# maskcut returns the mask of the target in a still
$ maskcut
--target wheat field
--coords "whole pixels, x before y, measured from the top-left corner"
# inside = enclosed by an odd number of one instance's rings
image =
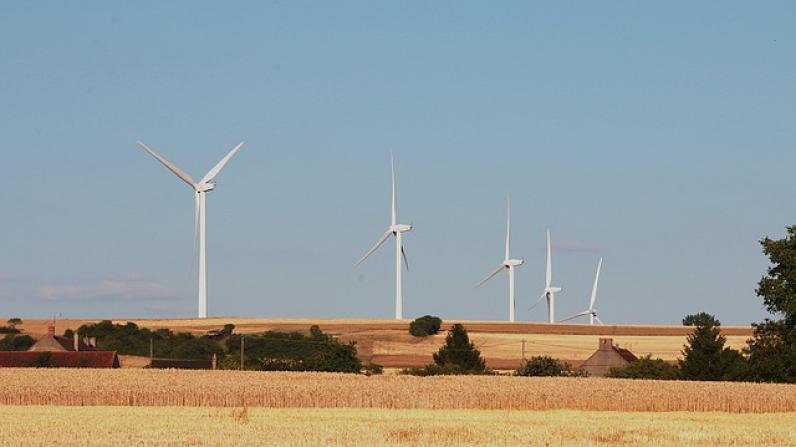
[[[109,370],[73,369],[0,369],[0,405],[109,406],[250,407],[289,408],[469,409],[512,410],[560,410],[651,412],[672,411],[748,413],[796,412],[796,385],[774,384],[649,381],[591,378],[539,378],[496,376],[449,376],[445,377],[373,376],[321,373],[280,373],[243,371]]]
[[[760,415],[716,413],[636,413],[569,411],[532,412],[528,411],[469,410],[304,409],[141,407],[58,407],[23,406],[19,407],[0,407],[0,428],[5,446],[110,446],[125,445],[148,446],[211,446],[234,445],[283,446],[445,446],[456,445],[479,446],[652,446],[656,447],[693,446],[758,446],[773,447],[796,446],[796,414]]]

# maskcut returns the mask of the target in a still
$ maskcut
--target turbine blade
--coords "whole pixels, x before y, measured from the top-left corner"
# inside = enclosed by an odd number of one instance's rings
[[[529,311],[534,309],[546,296],[546,292],[544,292],[540,297],[533,305],[528,308]]]
[[[187,174],[183,171],[155,152],[141,141],[138,141],[138,144],[145,150],[162,164],[176,175],[195,189],[196,184],[194,180]]]
[[[391,224],[396,226],[397,222],[397,201],[396,180],[395,165],[393,153],[391,148],[390,153],[391,164],[392,180],[392,186],[391,217]]]
[[[366,254],[359,260],[355,264],[356,267],[366,259],[382,245],[392,233],[390,230],[387,230]]]
[[[402,243],[401,248],[401,250],[402,256],[406,270],[409,271],[409,266],[407,257],[406,253],[405,248]]]
[[[590,314],[590,312],[588,311],[584,311],[572,315],[566,318],[557,321],[560,322],[564,322],[569,321],[582,316],[586,316]]]
[[[589,309],[593,309],[596,299],[598,285],[603,259],[601,256],[598,263],[598,267],[596,272],[591,296],[590,300]]]
[[[505,268],[505,265],[501,264],[495,270],[491,272],[476,285],[476,288],[480,286],[496,275]]]
[[[241,142],[235,147],[218,163],[203,177],[200,183],[205,183],[213,180],[223,168],[235,154],[242,146],[245,142]]]
[[[547,230],[547,246],[546,269],[546,288],[550,288],[552,281],[552,264],[551,235],[549,227]]]
[[[600,320],[595,314],[594,318],[596,322],[597,321],[600,325],[604,324],[602,320]]]
[[[510,249],[511,227],[511,210],[510,199],[508,199],[507,214],[507,227],[505,245],[505,260],[510,260]]]

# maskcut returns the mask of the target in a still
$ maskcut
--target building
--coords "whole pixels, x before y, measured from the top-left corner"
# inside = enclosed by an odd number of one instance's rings
[[[589,376],[602,377],[608,374],[611,368],[622,367],[638,359],[633,353],[628,350],[613,344],[612,338],[599,338],[598,350],[581,364],[580,368],[588,372]]]
[[[119,368],[120,364],[116,351],[37,351],[0,351],[0,367],[50,367],[73,368]]]
[[[55,325],[48,326],[48,334],[37,341],[28,351],[35,352],[55,352],[78,351],[96,351],[96,339],[87,337],[80,339],[76,332],[72,338],[55,335]]]

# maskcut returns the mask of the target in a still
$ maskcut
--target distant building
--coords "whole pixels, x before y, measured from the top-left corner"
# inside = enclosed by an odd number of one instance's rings
[[[55,335],[55,325],[48,326],[48,334],[37,341],[28,351],[37,352],[54,352],[77,351],[96,351],[96,339],[87,337],[80,339],[75,331],[73,338]]]
[[[587,371],[590,376],[601,377],[605,376],[612,368],[625,366],[629,363],[638,359],[633,353],[628,350],[613,344],[612,338],[600,338],[597,351],[581,364],[581,369]]]
[[[0,367],[50,367],[73,368],[120,368],[119,360],[115,351],[62,351],[42,352],[24,351],[20,352],[4,351],[0,351]]]
[[[149,367],[156,369],[206,369],[208,370],[217,368],[217,358],[214,353],[212,359],[208,360],[180,359],[157,359],[155,358],[151,359]]]

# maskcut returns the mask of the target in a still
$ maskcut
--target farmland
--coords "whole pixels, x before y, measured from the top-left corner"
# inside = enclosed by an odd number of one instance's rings
[[[646,381],[590,378],[533,378],[496,376],[446,376],[425,378],[406,376],[372,376],[320,373],[271,373],[244,371],[109,370],[63,369],[22,369],[0,368],[0,405],[111,406],[257,407],[280,408],[369,408],[392,409],[565,410],[645,412],[689,411],[694,412],[767,413],[796,411],[796,385],[714,382]]]
[[[66,407],[0,407],[0,425],[6,446],[51,445],[129,445],[133,442],[139,446],[183,445],[200,446],[234,445],[309,446],[325,445],[352,446],[376,445],[395,446],[463,445],[480,446],[550,445],[559,446],[694,446],[719,445],[796,446],[796,435],[790,428],[796,424],[796,414],[776,415],[749,415],[714,413],[635,413],[568,411],[534,412],[525,411],[409,410],[217,408]]]
[[[605,325],[517,323],[470,321],[458,321],[465,325],[487,362],[487,366],[497,369],[512,369],[518,367],[522,359],[524,341],[526,356],[549,355],[571,363],[576,366],[595,351],[598,337],[612,337],[616,343],[629,349],[639,356],[648,354],[670,361],[676,361],[691,328],[680,326]],[[326,332],[337,336],[344,341],[356,341],[361,359],[392,367],[416,367],[430,362],[432,353],[442,344],[445,332],[455,321],[444,321],[442,334],[420,339],[407,334],[408,321],[382,320],[332,320],[246,319],[230,317],[226,318],[154,320],[113,320],[117,323],[131,321],[142,327],[154,329],[163,328],[200,334],[213,329],[219,329],[226,323],[235,323],[237,333],[257,333],[269,330],[286,331],[306,331],[312,324],[318,324]],[[722,333],[727,336],[727,345],[739,350],[752,335],[752,327],[722,327]],[[41,335],[46,333],[50,320],[27,320],[19,327],[31,335]],[[94,322],[98,320],[61,320],[57,323],[59,332],[69,328],[76,329],[82,324]]]

